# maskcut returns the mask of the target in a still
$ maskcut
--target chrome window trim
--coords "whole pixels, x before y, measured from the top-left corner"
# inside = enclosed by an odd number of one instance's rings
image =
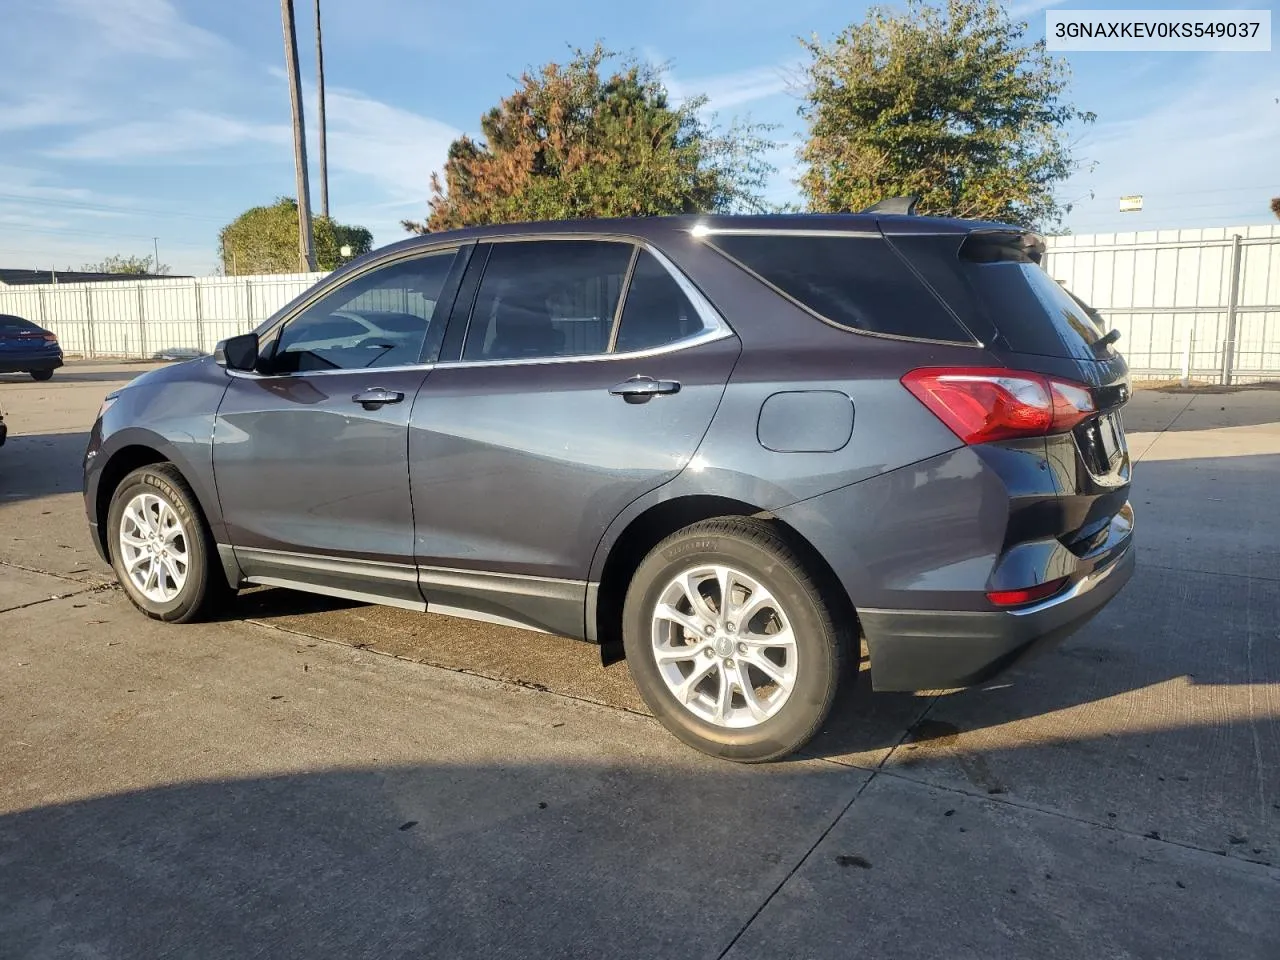
[[[779,296],[824,324],[840,331],[874,338],[910,343],[924,343],[973,349],[986,349],[986,345],[976,338],[950,307],[937,296],[909,262],[904,262],[907,268],[939,302],[942,307],[954,318],[960,330],[970,335],[970,341],[960,341],[911,336],[863,329],[840,323],[825,316],[779,287],[712,241],[705,244],[719,255]],[[776,235],[811,236],[828,236],[887,239],[880,234],[814,230],[806,231],[762,230],[738,229],[717,232],[747,236]],[[709,233],[703,236],[713,236]]]
[[[702,322],[703,330],[693,335],[658,347],[624,353],[610,352],[557,357],[437,362],[366,368],[343,368],[282,374],[263,374],[252,371],[226,370],[231,377],[251,380],[304,378],[365,372],[369,374],[419,371],[428,372],[437,367],[449,369],[644,359],[694,347],[735,336],[731,326],[701,292],[668,257],[646,240],[638,236],[585,232],[579,233],[530,233],[489,238],[481,237],[461,242],[454,240],[433,247],[417,248],[378,260],[343,282],[342,286],[366,276],[374,270],[405,260],[441,253],[451,249],[456,252],[470,243],[497,243],[554,240],[574,241],[599,240],[627,243],[636,248],[618,304],[611,340],[615,338],[636,262],[641,250],[649,252],[669,274],[689,299]],[[269,337],[339,286],[309,298],[286,316],[276,321],[259,334],[260,341]]]
[[[435,367],[436,363],[423,363],[376,367],[348,368],[337,368],[330,370],[316,370],[277,374],[262,374],[255,371],[243,371],[227,369],[226,373],[232,377],[253,380],[277,380],[307,378],[316,376],[325,377],[343,374],[350,375],[364,373],[372,376],[376,374],[420,371],[427,372]]]
[[[695,240],[718,235],[814,236],[830,236],[864,238],[881,238],[883,233],[873,230],[802,228],[758,228],[736,227],[728,228],[695,226],[688,230]]]
[[[665,254],[641,238],[591,234],[557,234],[543,235],[523,234],[518,236],[504,237],[501,242],[556,240],[609,240],[628,243],[651,254],[675,281],[694,307],[703,326],[702,331],[658,347],[621,353],[611,352],[539,358],[511,358],[496,360],[461,360],[436,363],[440,369],[464,369],[486,367],[538,365],[641,359],[666,354],[735,336],[734,331],[704,295]],[[619,302],[612,343],[624,307],[638,253],[633,258]]]

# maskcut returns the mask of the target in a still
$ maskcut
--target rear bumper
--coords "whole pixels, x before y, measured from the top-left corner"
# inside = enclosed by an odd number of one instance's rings
[[[930,611],[859,609],[859,616],[869,647],[873,688],[877,690],[908,691],[962,687],[983,682],[1029,654],[1060,642],[1086,623],[1118,593],[1134,572],[1135,556],[1131,536],[1126,536],[1123,542],[1105,551],[1106,559],[1062,593],[1039,604],[1013,610],[985,611]]]
[[[55,370],[63,365],[63,357],[59,352],[58,354],[34,355],[22,357],[18,356],[10,356],[0,357],[0,373],[20,373],[36,371]]]

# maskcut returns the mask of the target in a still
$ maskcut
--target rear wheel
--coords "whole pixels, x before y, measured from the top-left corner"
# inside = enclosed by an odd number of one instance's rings
[[[53,375],[53,370],[39,370],[35,371],[29,371],[30,376],[36,381],[47,381],[51,379]]]
[[[762,521],[737,517],[711,520],[686,528],[663,541],[645,558],[634,575],[624,606],[624,640],[630,672],[648,706],[669,730],[686,743],[710,755],[747,763],[776,759],[797,750],[815,734],[830,713],[851,645],[852,624],[835,624],[817,583],[775,528]]]
[[[213,605],[231,593],[215,555],[213,541],[195,497],[182,475],[172,464],[162,463],[142,467],[125,476],[114,492],[107,517],[113,568],[121,585],[132,603],[151,618],[172,622],[189,622],[207,617]]]

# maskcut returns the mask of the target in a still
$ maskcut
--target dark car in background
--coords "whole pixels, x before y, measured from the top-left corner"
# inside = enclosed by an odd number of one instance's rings
[[[55,334],[26,319],[12,315],[0,314],[0,373],[27,373],[36,381],[45,381],[51,378],[55,369],[63,365],[63,354]]]
[[[941,689],[976,683],[1083,624],[1118,592],[1133,571],[1130,466],[1120,412],[1129,396],[1127,365],[1095,323],[1040,267],[1041,239],[1009,225],[869,212],[834,216],[688,217],[496,226],[414,238],[373,253],[333,274],[256,329],[220,344],[215,356],[150,372],[108,398],[93,428],[85,462],[85,502],[95,541],[134,604],[152,618],[183,622],[211,614],[242,584],[267,584],[546,631],[600,643],[608,660],[623,655],[646,702],[672,732],[701,751],[740,761],[770,760],[797,749],[823,725],[842,679],[856,672],[864,636],[877,690]]]

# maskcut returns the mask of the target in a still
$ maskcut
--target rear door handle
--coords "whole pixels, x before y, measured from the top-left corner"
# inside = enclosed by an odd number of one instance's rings
[[[628,403],[643,403],[657,395],[671,395],[679,392],[681,388],[680,382],[669,380],[658,380],[648,377],[635,377],[616,385],[609,390],[612,395],[621,396]]]
[[[383,388],[371,388],[352,396],[352,401],[360,404],[367,410],[374,410],[386,404],[399,403],[404,399],[404,393],[396,391],[390,391]]]

